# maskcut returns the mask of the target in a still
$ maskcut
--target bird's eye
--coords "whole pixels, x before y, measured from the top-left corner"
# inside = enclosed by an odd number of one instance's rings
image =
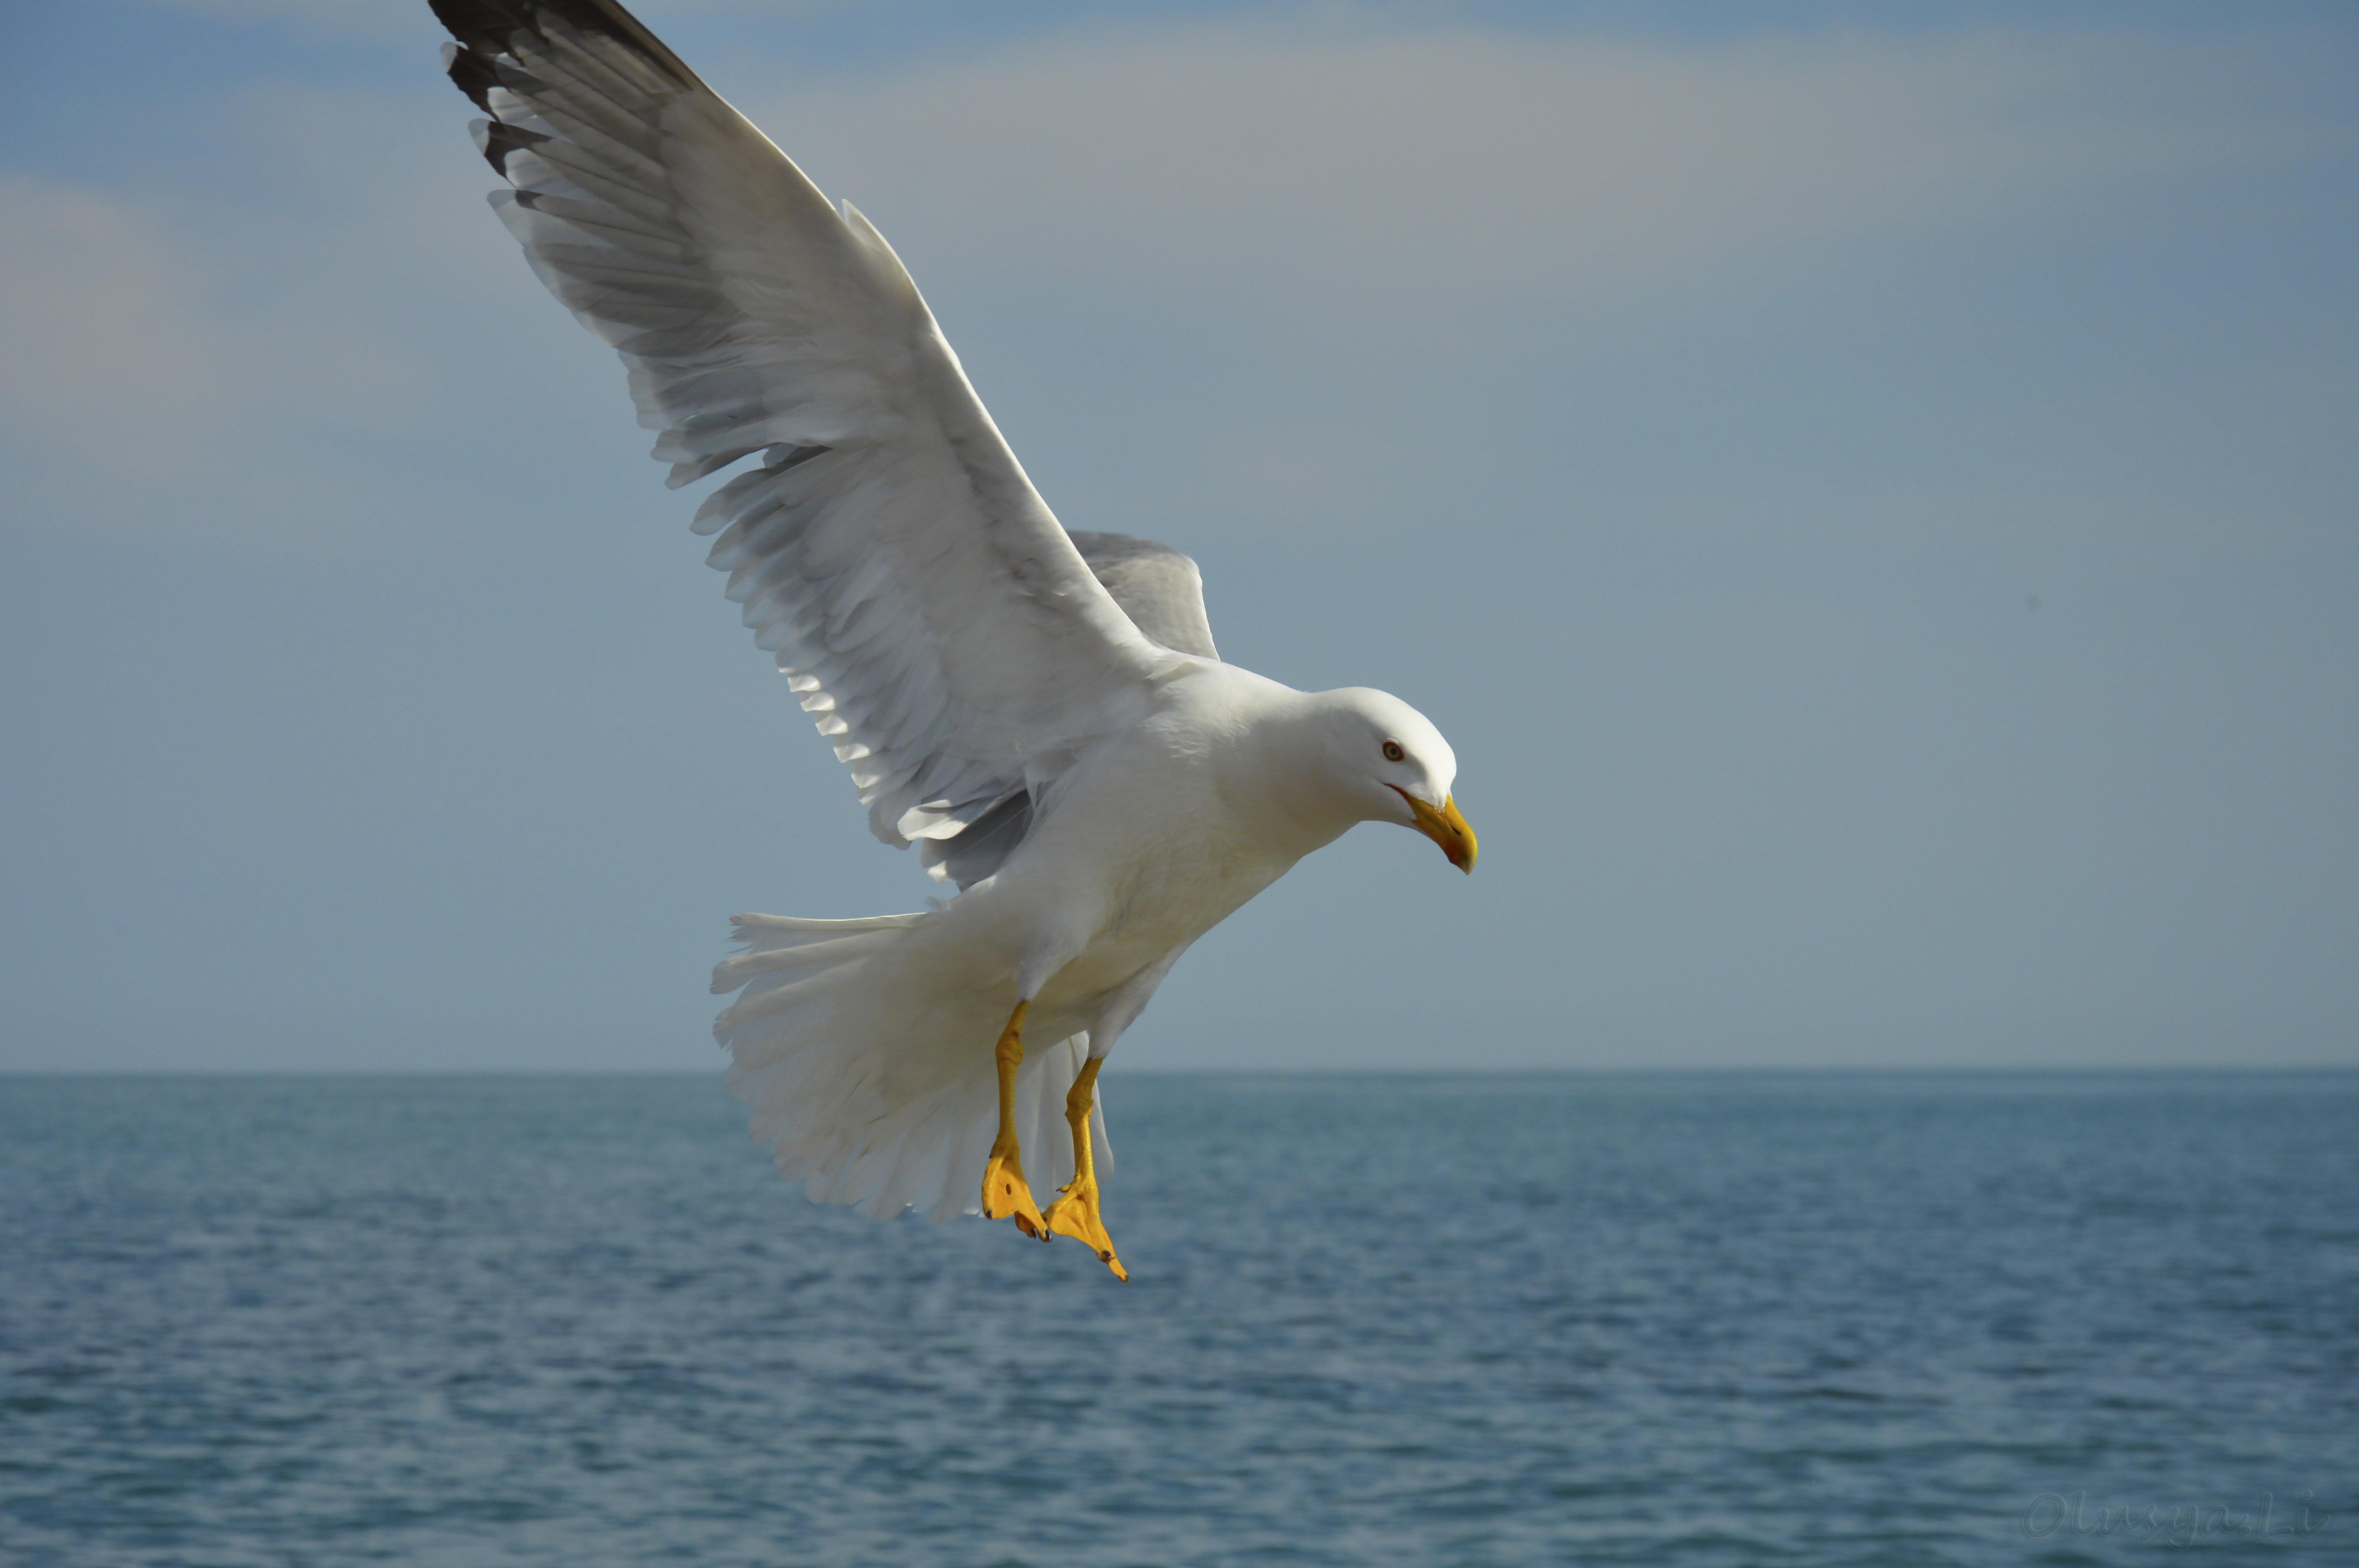
[[[1405,751],[1396,741],[1386,740],[1382,743],[1382,752],[1386,760],[1393,762],[1399,762],[1405,760]]]

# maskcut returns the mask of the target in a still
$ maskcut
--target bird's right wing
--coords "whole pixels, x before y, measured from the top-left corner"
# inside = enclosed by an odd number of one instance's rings
[[[446,53],[451,78],[491,116],[475,127],[484,156],[510,184],[492,200],[549,290],[621,354],[635,400],[677,487],[760,451],[764,465],[724,484],[696,514],[734,600],[851,770],[875,833],[887,843],[953,838],[998,804],[1045,786],[1089,739],[1128,724],[1144,707],[1147,682],[1171,656],[1146,639],[1101,585],[1006,447],[907,273],[877,232],[847,204],[840,214],[791,162],[614,0],[431,0],[458,43]]]

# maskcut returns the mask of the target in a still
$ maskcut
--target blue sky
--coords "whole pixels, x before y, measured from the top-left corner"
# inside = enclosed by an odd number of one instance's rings
[[[1123,1046],[1125,1067],[2359,1064],[2359,23],[2344,6],[1372,5],[643,5],[640,15],[902,253],[1035,480],[1069,525],[1150,534],[1199,557],[1223,654],[1296,686],[1381,685],[1423,708],[1452,740],[1484,860],[1462,880],[1411,834],[1360,829],[1199,945]],[[538,290],[497,223],[423,4],[91,0],[0,19],[0,438],[7,801],[0,868],[0,1069],[717,1067],[702,981],[733,911],[861,914],[914,907],[933,885],[864,835],[849,785],[721,599],[603,349]]]

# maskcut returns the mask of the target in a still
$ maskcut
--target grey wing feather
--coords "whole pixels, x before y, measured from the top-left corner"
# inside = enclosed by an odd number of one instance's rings
[[[696,518],[745,617],[849,768],[878,838],[940,845],[982,824],[1002,843],[1020,811],[1010,804],[1046,786],[1091,740],[1136,721],[1152,674],[1169,661],[1099,583],[1006,447],[897,257],[856,210],[833,208],[799,169],[613,0],[432,0],[458,43],[446,52],[451,79],[492,117],[477,124],[478,146],[508,184],[494,203],[549,289],[621,354],[640,415],[678,486],[759,451],[766,461],[710,496]]]
[[[1201,571],[1194,561],[1180,551],[1155,541],[1119,534],[1075,531],[1069,535],[1093,574],[1147,638],[1177,652],[1218,660],[1204,603]]]

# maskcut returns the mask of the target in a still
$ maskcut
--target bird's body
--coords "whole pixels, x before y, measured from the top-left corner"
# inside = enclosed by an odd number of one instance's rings
[[[849,767],[877,838],[919,848],[930,872],[961,891],[928,912],[844,922],[740,915],[744,952],[718,966],[713,989],[740,993],[716,1023],[756,1136],[816,1199],[858,1204],[865,1212],[1011,1215],[1030,1233],[1079,1236],[1121,1273],[1096,1215],[1095,1166],[1106,1153],[1095,1069],[1188,946],[1310,853],[1364,819],[1415,826],[1471,870],[1474,840],[1450,799],[1455,760],[1434,727],[1398,699],[1359,688],[1306,695],[1219,660],[1192,561],[1152,541],[1064,532],[1007,449],[897,258],[856,211],[836,211],[788,160],[612,0],[432,0],[455,38],[451,76],[486,113],[478,145],[512,186],[493,200],[550,290],[617,349],[675,486],[760,454],[696,514],[745,618]],[[1017,1159],[1069,1193],[1041,1217]],[[1061,1107],[1071,1150],[1040,1132]]]
[[[1144,718],[1082,755],[1037,809],[1030,832],[995,873],[932,912],[902,917],[864,945],[794,961],[805,935],[837,933],[841,925],[744,917],[739,930],[755,950],[719,966],[714,989],[745,989],[718,1029],[737,1057],[732,1084],[749,1103],[795,1108],[772,1141],[785,1173],[809,1180],[814,1196],[887,1214],[909,1205],[942,1217],[974,1204],[962,1170],[980,1162],[992,1136],[992,1063],[974,1043],[991,1038],[1020,996],[1030,1000],[1026,1033],[1102,1059],[1143,1009],[1186,947],[1359,818],[1349,802],[1305,785],[1321,775],[1303,762],[1321,737],[1320,700],[1232,665],[1182,658],[1154,689]],[[832,1130],[848,1123],[882,1129],[953,1082],[943,1125],[964,1127],[964,1148],[945,1172],[897,1156],[856,1168],[833,1158]],[[834,1029],[845,1044],[876,1042],[874,1083],[850,1064],[818,1076],[772,1063],[810,1062],[812,1035]],[[1027,1060],[1020,1104],[1064,1094],[1081,1057]],[[1071,1171],[1050,1141],[1036,1179],[1061,1184]],[[815,1083],[836,1083],[859,1104],[823,1109]],[[856,1028],[845,1024],[854,997],[869,999]],[[819,979],[782,1008],[767,999]]]

